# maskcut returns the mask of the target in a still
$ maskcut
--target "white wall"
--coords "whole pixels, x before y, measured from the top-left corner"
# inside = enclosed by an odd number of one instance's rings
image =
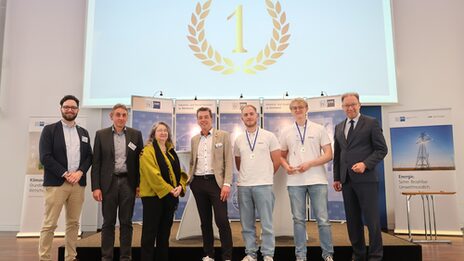
[[[27,156],[28,122],[29,116],[59,116],[58,100],[64,95],[70,93],[82,96],[85,11],[85,0],[8,0],[2,85],[0,89],[0,147],[3,148],[0,153],[0,205],[3,209],[0,219],[0,231],[5,230],[18,231],[21,213],[22,195]],[[449,107],[453,109],[457,176],[459,184],[464,184],[462,159],[463,155],[464,122],[459,104],[464,98],[464,17],[461,13],[464,8],[464,0],[393,0],[394,25],[398,82],[399,104],[383,108],[384,129],[388,130],[388,112],[395,111]],[[97,208],[88,191],[82,221],[84,230],[95,230],[97,222]],[[100,126],[101,120],[100,110],[82,109],[80,115],[87,115],[87,126],[92,136]],[[387,199],[389,227],[394,228],[394,195],[389,193]],[[387,193],[393,189],[393,179],[391,173],[391,155],[385,161]],[[464,204],[459,204],[460,223],[464,223]],[[464,189],[458,192],[458,202],[464,202]],[[385,131],[387,142],[390,141],[389,132]]]

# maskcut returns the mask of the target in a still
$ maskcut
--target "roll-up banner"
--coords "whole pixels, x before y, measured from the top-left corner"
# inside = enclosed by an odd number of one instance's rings
[[[395,112],[389,113],[389,119],[391,142],[392,164],[393,168],[395,197],[395,233],[408,233],[406,197],[402,192],[417,193],[434,193],[434,215],[436,223],[437,234],[448,235],[462,235],[459,224],[457,206],[457,199],[455,194],[440,195],[441,192],[457,192],[452,119],[451,109],[432,109],[430,110],[422,110]],[[411,196],[410,205],[410,224],[412,232],[424,234],[424,211],[421,195]],[[425,225],[430,225],[428,220]],[[428,219],[428,208],[426,213]]]

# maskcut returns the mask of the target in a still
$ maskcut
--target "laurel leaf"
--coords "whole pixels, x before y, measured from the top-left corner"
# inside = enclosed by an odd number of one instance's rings
[[[266,4],[269,9],[274,9],[274,6],[272,1],[268,0],[266,0]]]
[[[199,33],[198,38],[199,42],[202,42],[204,39],[205,35],[205,31],[203,30]]]
[[[230,67],[233,67],[234,65],[233,61],[231,59],[227,58],[223,58],[224,62]]]
[[[210,60],[206,60],[202,62],[204,64],[208,66],[211,66],[216,64],[214,61]]]
[[[276,49],[276,43],[272,38],[270,41],[270,46],[273,51],[277,50]]]
[[[212,0],[210,0],[208,1],[203,4],[203,8],[204,10],[209,9],[209,8],[211,4]]]
[[[275,61],[273,60],[266,60],[262,63],[265,65],[271,65],[275,63]]]
[[[253,67],[256,68],[254,69],[261,71],[265,70],[266,69],[268,68],[262,65],[257,65]]]
[[[280,24],[276,19],[273,19],[274,28],[278,30],[280,30],[281,25]]]
[[[202,60],[208,59],[207,58],[207,56],[202,53],[198,53],[194,54],[196,57]]]
[[[269,46],[266,46],[265,50],[264,51],[265,56],[268,57],[269,57],[270,51]]]
[[[286,34],[288,32],[289,28],[289,24],[287,24],[282,28],[282,32],[281,30],[282,35]]]
[[[192,13],[191,19],[191,23],[194,25],[198,24],[197,23],[197,16],[196,18],[195,14]]]
[[[216,51],[215,54],[215,59],[217,63],[221,63],[222,59],[221,54],[220,56],[219,52]]]
[[[212,59],[214,52],[213,48],[211,46],[208,48],[208,52],[207,53],[209,58]]]
[[[199,31],[203,30],[205,22],[204,21],[203,19],[202,21],[200,21],[196,27],[196,30]]]
[[[280,23],[283,24],[286,22],[286,14],[287,13],[283,12],[280,18]]]
[[[210,46],[208,49],[208,57],[211,59],[213,59],[213,56],[214,52],[213,47]]]
[[[208,46],[208,42],[206,41],[204,41],[201,46],[201,50],[203,53],[207,50]]]
[[[283,52],[277,52],[273,54],[272,53],[271,58],[277,59],[280,58],[283,54]]]
[[[197,35],[196,34],[196,32],[194,28],[190,25],[188,25],[188,27],[189,33],[193,36]]]
[[[200,3],[198,2],[196,6],[196,10],[195,11],[197,15],[199,15],[201,11],[202,8],[201,7]]]
[[[230,68],[222,72],[222,74],[227,75],[234,73],[236,71],[232,68]]]
[[[290,44],[287,43],[285,44],[283,44],[278,47],[277,51],[281,52],[281,51],[285,50],[288,46]]]
[[[263,55],[263,51],[261,50],[256,57],[257,64],[258,63],[262,60]]]
[[[273,38],[277,41],[279,38],[279,34],[277,30],[273,29]]]
[[[195,52],[200,52],[201,51],[199,47],[195,45],[189,45],[190,48]]]
[[[250,74],[255,74],[257,73],[253,70],[249,68],[245,68],[244,71],[245,73]]]
[[[281,12],[281,7],[280,2],[277,1],[275,7],[275,8],[278,14],[279,13]]]
[[[209,12],[209,10],[204,11],[200,16],[201,21],[202,20],[207,16],[208,16]]]
[[[196,38],[191,36],[187,36],[187,37],[192,44],[198,44],[198,42]]]
[[[277,14],[275,13],[276,12],[270,9],[267,9],[268,12],[271,17],[276,18],[277,18]]]
[[[291,35],[289,33],[288,35],[284,35],[280,40],[280,43],[283,43],[288,41]]]
[[[221,65],[217,65],[211,68],[211,69],[215,71],[220,71],[224,70],[225,67]]]
[[[248,59],[247,59],[244,64],[244,66],[248,66],[252,64],[255,58],[253,57]]]

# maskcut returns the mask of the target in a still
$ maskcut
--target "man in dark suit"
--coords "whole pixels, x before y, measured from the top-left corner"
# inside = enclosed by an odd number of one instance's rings
[[[385,157],[388,151],[382,131],[377,120],[360,114],[360,102],[358,93],[347,93],[342,96],[342,106],[347,118],[336,126],[334,137],[334,190],[342,191],[347,222],[348,233],[353,249],[353,260],[366,260],[366,247],[364,233],[363,217],[368,228],[369,234],[369,248],[367,260],[382,260],[383,252],[378,201],[378,175],[375,170],[376,165]]]
[[[65,258],[66,261],[75,260],[77,255],[76,248],[76,242],[78,237],[79,221],[84,200],[84,195],[86,183],[86,174],[92,163],[92,153],[89,134],[85,129],[77,125],[75,121],[79,111],[79,100],[74,96],[70,95],[66,95],[60,101],[62,120],[44,127],[40,139],[39,146],[40,160],[44,168],[44,180],[43,185],[45,188],[44,196],[45,202],[45,213],[39,241],[39,260],[52,260],[51,251],[54,234],[61,211],[64,204],[66,213]]]
[[[132,128],[126,127],[126,123],[128,118],[128,110],[126,106],[122,104],[115,104],[110,114],[113,126],[97,131],[94,144],[94,157],[91,174],[93,196],[95,200],[102,203],[103,224],[101,234],[101,248],[102,260],[113,260],[113,252],[114,248],[116,216],[119,208],[120,238],[120,260],[131,260],[132,230],[132,218],[136,194],[139,186],[140,175],[139,174],[139,155],[143,147],[143,142],[141,132]]]
[[[212,113],[210,108],[202,107],[197,110],[197,120],[198,124],[201,128],[201,132],[192,138],[191,145],[189,179],[191,189],[195,198],[201,222],[201,226],[205,256],[202,260],[207,261],[214,261],[214,239],[212,225],[212,208],[214,212],[215,221],[219,231],[222,249],[222,260],[232,260],[232,255],[233,245],[230,225],[229,223],[227,209],[227,200],[230,193],[230,188],[232,180],[232,151],[229,133],[219,130],[214,130],[212,126]]]

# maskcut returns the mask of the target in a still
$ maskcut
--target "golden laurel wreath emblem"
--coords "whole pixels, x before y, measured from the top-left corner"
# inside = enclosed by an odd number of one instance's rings
[[[255,74],[259,71],[265,70],[272,65],[284,54],[284,50],[289,46],[289,37],[290,39],[289,28],[290,24],[286,20],[286,14],[283,10],[279,1],[265,0],[266,8],[272,20],[273,25],[272,36],[270,40],[265,46],[256,56],[246,59],[244,63],[241,67],[235,65],[232,59],[223,56],[207,41],[204,24],[211,6],[212,0],[208,0],[203,4],[197,3],[194,11],[191,16],[191,20],[188,29],[189,35],[187,36],[190,49],[194,52],[194,56],[207,66],[212,70],[226,75],[233,74],[241,69],[248,74]]]

